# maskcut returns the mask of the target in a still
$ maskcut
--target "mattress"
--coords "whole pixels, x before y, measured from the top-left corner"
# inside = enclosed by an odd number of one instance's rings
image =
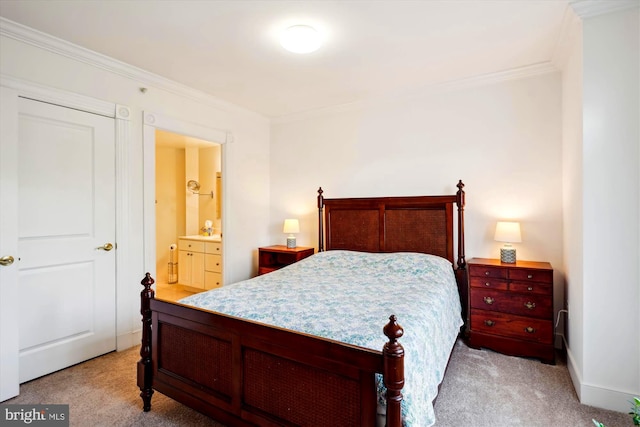
[[[402,406],[403,424],[408,427],[429,426],[436,422],[432,404],[444,375],[448,360],[462,323],[460,300],[451,262],[437,256],[414,253],[368,253],[336,250],[319,253],[272,273],[183,298],[180,303],[335,340],[379,351],[387,340],[381,331],[390,315],[395,313],[406,334],[399,340],[405,350],[405,383]],[[384,387],[379,374],[377,380],[380,412],[384,412]]]

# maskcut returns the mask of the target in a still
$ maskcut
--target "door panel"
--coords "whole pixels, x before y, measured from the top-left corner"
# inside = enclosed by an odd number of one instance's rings
[[[18,321],[20,342],[19,381],[23,382],[99,355],[115,349],[115,251],[96,250],[107,242],[115,244],[115,124],[110,118],[26,99],[19,99],[18,186],[18,252],[20,256],[18,278],[20,313]]]
[[[18,226],[21,239],[62,236],[60,237],[75,236],[89,237],[92,232],[93,217],[94,181],[93,176],[94,168],[93,159],[94,143],[92,134],[94,129],[90,124],[80,125],[55,119],[26,114],[21,111],[19,129],[20,135],[19,158],[19,199],[20,213]],[[43,103],[38,110],[57,108]]]
[[[93,304],[94,290],[85,284],[92,283],[93,270],[92,263],[88,262],[26,270],[20,276],[20,303],[22,307],[30,307],[29,311],[21,310],[19,322],[21,329],[31,332],[20,334],[20,349],[25,352],[40,345],[53,343],[68,338],[91,332],[93,328],[91,311]],[[40,316],[34,316],[32,312],[44,312],[56,320],[42,328]],[[42,277],[46,277],[46,284],[41,283]],[[66,297],[73,294],[71,299]]]

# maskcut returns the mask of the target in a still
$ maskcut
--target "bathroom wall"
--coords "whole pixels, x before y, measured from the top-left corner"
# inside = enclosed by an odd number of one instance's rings
[[[156,278],[158,283],[168,283],[168,265],[170,258],[169,246],[177,241],[177,236],[185,234],[186,191],[185,180],[185,150],[181,148],[157,146],[156,151]],[[177,262],[177,252],[174,260]]]
[[[214,197],[206,196],[199,196],[199,221],[200,227],[204,226],[205,220],[212,220],[215,233],[219,233],[221,229],[221,218],[217,215],[218,210],[216,205],[218,200],[215,193],[218,191],[216,187],[216,173],[221,171],[221,148],[219,144],[214,146],[199,149],[199,180],[201,187],[201,193],[209,193],[214,192]]]

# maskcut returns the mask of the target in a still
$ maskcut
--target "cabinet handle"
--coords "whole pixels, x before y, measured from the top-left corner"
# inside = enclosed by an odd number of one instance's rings
[[[485,282],[485,286],[488,287],[490,287],[490,282]]]
[[[495,300],[493,298],[489,297],[484,297],[484,299],[483,299],[485,303],[489,305],[493,304]]]
[[[524,303],[524,305],[527,309],[531,310],[535,308],[536,306],[536,304],[532,302],[528,301],[529,302]]]
[[[529,327],[524,328],[524,331],[530,334],[532,334],[536,332],[536,329],[532,327],[529,326]]]
[[[532,279],[533,277],[533,275],[532,274],[528,274],[527,277],[528,279]]]
[[[484,324],[489,327],[491,327],[495,325],[495,322],[491,320],[484,320]]]
[[[485,276],[489,276],[490,274],[490,272],[489,271],[485,271]]]
[[[533,291],[533,287],[530,286],[526,289],[529,291]]]

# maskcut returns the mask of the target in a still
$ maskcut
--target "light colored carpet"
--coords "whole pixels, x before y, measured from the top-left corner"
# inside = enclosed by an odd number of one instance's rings
[[[557,357],[556,365],[543,364],[537,360],[508,356],[487,350],[475,350],[458,341],[452,354],[450,364],[435,404],[437,426],[510,427],[593,427],[592,418],[597,419],[608,427],[633,427],[632,418],[627,414],[604,410],[580,404],[572,384],[566,364],[562,357]]]
[[[591,419],[596,418],[610,427],[629,427],[633,424],[629,415],[580,405],[571,384],[566,366],[561,360],[556,366],[542,364],[535,360],[511,357],[485,350],[472,350],[459,341],[454,349],[448,370],[435,406],[439,427],[509,427],[513,426],[540,427],[558,427],[593,426]],[[109,354],[21,385],[21,395],[2,403],[31,404],[70,404],[70,426],[147,426],[151,427],[186,426],[224,427],[214,421],[156,392],[153,396],[151,412],[143,413],[136,383],[136,364],[140,351],[136,348],[122,352]]]

